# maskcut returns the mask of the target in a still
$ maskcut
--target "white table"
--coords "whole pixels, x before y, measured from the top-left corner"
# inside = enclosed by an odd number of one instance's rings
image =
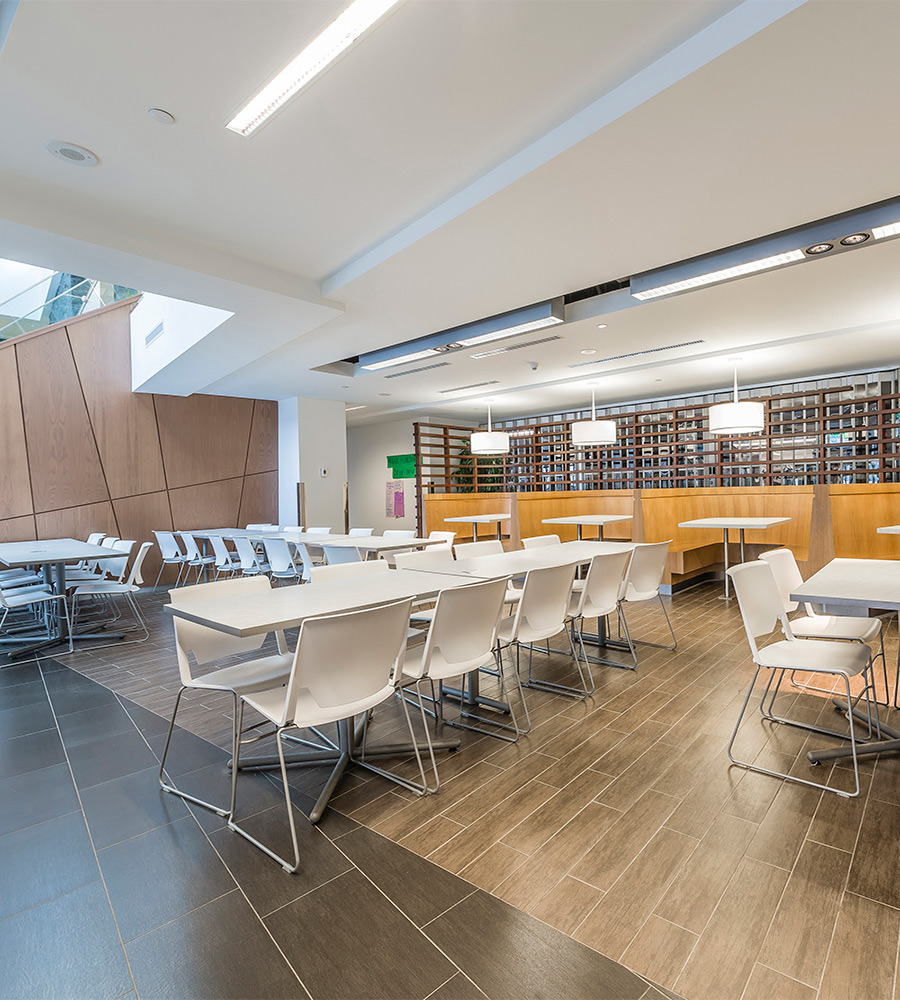
[[[724,563],[725,571],[724,594],[722,599],[730,600],[728,569],[728,530],[740,530],[741,561],[744,562],[744,542],[745,530],[764,530],[773,525],[790,521],[791,517],[725,517],[721,518],[712,517],[691,520],[679,523],[678,527],[709,528],[724,530]]]
[[[252,594],[231,594],[179,606],[175,592],[173,603],[165,607],[172,615],[240,637],[254,635],[299,626],[309,617],[365,609],[385,602],[410,598],[434,599],[441,590],[463,586],[473,581],[461,575],[445,575],[409,570],[390,570],[377,575],[377,584],[373,577],[326,580],[303,586],[284,587]],[[338,727],[338,744],[332,748],[306,750],[285,756],[285,762],[299,766],[316,766],[327,763],[347,762],[357,756],[362,726],[350,722]],[[343,770],[336,768],[310,814],[310,822],[319,822]],[[366,756],[405,756],[414,752],[413,744],[383,744],[366,748]],[[277,755],[242,758],[240,769],[267,769],[280,766]],[[431,740],[434,749],[456,749],[460,740]],[[420,752],[429,752],[423,743],[419,748]]]
[[[876,529],[877,533],[890,534],[900,534],[900,525],[893,525],[887,526],[880,527]]]
[[[874,607],[900,612],[900,561],[885,559],[834,559],[807,580],[790,595],[792,601],[852,606],[868,609]],[[857,745],[857,754],[861,756],[900,750],[900,732],[881,722],[881,729],[891,736],[890,740]],[[810,761],[815,763],[851,757],[851,751],[843,748],[811,752],[806,755]],[[867,721],[864,711],[854,710],[854,716],[863,722]],[[841,699],[834,699],[836,706],[846,712],[846,702]],[[894,704],[896,708],[897,688],[895,680]],[[900,669],[900,655],[898,655],[898,669]]]
[[[501,526],[503,522],[511,519],[511,514],[488,514],[472,515],[457,517],[451,517],[442,519],[447,523],[471,523],[473,527],[473,541],[478,541],[477,528],[478,524],[486,524],[497,523],[496,536],[499,540],[502,536]]]
[[[41,566],[46,582],[55,594],[66,597],[66,581],[65,566],[87,560],[98,560],[122,557],[122,552],[106,547],[91,544],[71,538],[62,538],[35,541],[0,543],[0,564],[7,568],[25,568],[31,566]],[[59,620],[57,636],[35,643],[13,637],[4,637],[0,642],[13,643],[25,641],[29,644],[10,653],[11,657],[25,655],[45,646],[67,642],[69,637],[65,618]],[[97,634],[73,633],[72,639],[102,638],[115,638],[112,633]],[[51,566],[55,570],[51,576]]]
[[[330,536],[309,536],[304,544],[309,544],[309,537],[318,538],[315,544],[357,549],[361,552],[377,553],[446,544],[446,540],[437,538],[433,539],[416,537],[408,538],[373,536],[341,536],[332,541]],[[296,540],[300,537],[292,538],[289,533],[284,532],[290,542]]]
[[[608,524],[633,520],[633,515],[607,514],[598,514],[592,515],[585,515],[567,516],[556,518],[543,519],[542,524],[577,525],[577,539],[582,541],[582,529],[585,525],[598,527],[598,540],[603,540],[603,527]]]

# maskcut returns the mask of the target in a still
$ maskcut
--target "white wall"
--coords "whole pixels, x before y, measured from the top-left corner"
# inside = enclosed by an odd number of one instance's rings
[[[350,517],[351,526],[374,528],[377,535],[385,529],[416,528],[416,502],[415,479],[404,480],[405,518],[388,518],[385,513],[385,493],[387,481],[393,478],[386,456],[414,453],[413,420],[399,420],[386,423],[361,425],[347,429],[347,450],[349,485]]]

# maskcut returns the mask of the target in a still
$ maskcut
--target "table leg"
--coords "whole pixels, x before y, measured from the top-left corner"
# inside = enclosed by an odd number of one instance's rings
[[[728,529],[724,528],[724,567],[725,571],[724,576],[724,596],[719,599],[730,600],[728,569],[729,567],[728,558]]]
[[[880,730],[892,739],[874,742],[864,743],[857,742],[856,750],[857,756],[870,755],[900,750],[900,732],[880,721]],[[811,763],[817,763],[852,758],[852,749],[844,747],[839,747],[831,749],[807,752],[807,757]],[[858,707],[852,710],[853,718],[868,724],[868,715]],[[843,712],[847,712],[847,704],[845,700],[836,698],[832,700],[836,707]]]
[[[576,525],[576,534],[577,540],[582,541],[582,526],[580,523]],[[601,533],[602,538],[602,526],[600,529]]]
[[[497,520],[497,529],[496,536],[498,540],[502,540],[502,522]]]
[[[473,522],[473,543],[478,541],[477,536],[477,530],[478,522]]]
[[[743,563],[745,560],[744,546],[745,538],[745,529],[741,527],[740,532],[740,540],[741,562]]]
[[[505,704],[480,694],[480,682],[478,670],[474,670],[468,673],[464,679],[463,688],[451,688],[444,684],[441,688],[443,695],[455,701],[459,701],[461,706],[475,707],[480,706],[505,714],[509,714],[509,710]]]

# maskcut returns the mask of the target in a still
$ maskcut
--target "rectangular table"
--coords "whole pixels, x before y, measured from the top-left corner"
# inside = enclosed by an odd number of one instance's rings
[[[577,525],[577,539],[582,541],[582,526],[596,526],[598,530],[598,540],[603,541],[603,529],[606,524],[628,521],[633,519],[633,515],[605,514],[598,514],[594,515],[580,515],[543,519],[541,523],[548,524]]]
[[[66,565],[78,563],[85,560],[99,560],[122,557],[122,552],[106,547],[91,544],[70,538],[0,543],[0,565],[10,569],[37,566],[42,568],[46,582],[53,592],[66,598]],[[0,639],[1,643],[29,642],[29,644],[9,653],[11,657],[26,655],[37,649],[69,641],[69,635],[66,621],[64,617],[59,620],[57,636],[31,644],[28,640],[5,637]],[[98,634],[72,633],[72,639],[99,638]],[[113,633],[103,633],[102,638],[113,638]]]
[[[451,517],[442,519],[447,523],[471,523],[473,527],[473,542],[478,541],[477,532],[477,528],[478,524],[484,524],[497,523],[496,536],[499,540],[502,536],[501,523],[511,519],[511,514],[481,514],[456,517]]]
[[[326,580],[303,586],[278,588],[252,594],[228,594],[180,606],[175,592],[173,602],[165,608],[172,615],[237,636],[248,636],[300,626],[306,618],[363,609],[394,600],[410,598],[432,599],[442,590],[460,587],[474,581],[462,575],[444,575],[413,570],[390,570],[378,575],[377,583],[370,577]],[[361,726],[349,725],[338,726],[339,739],[335,747],[306,750],[285,756],[286,762],[299,766],[314,766],[357,757]],[[310,815],[310,821],[316,823],[321,818],[342,771],[335,770],[331,781],[322,791]],[[390,744],[366,748],[366,756],[405,756],[414,752],[413,744]],[[240,769],[266,769],[279,766],[278,755],[242,758]],[[459,746],[459,739],[431,741],[434,749],[454,749]],[[427,745],[418,748],[427,753]]]
[[[839,559],[833,560],[807,580],[790,595],[791,600],[802,602],[852,606],[868,609],[874,607],[900,612],[900,560],[874,559]],[[857,745],[857,756],[900,750],[900,732],[881,722],[881,729],[890,736],[890,740]],[[843,748],[809,752],[807,757],[814,763],[851,757],[851,750]],[[868,719],[863,711],[855,710],[853,715],[865,723]],[[846,703],[841,699],[834,699],[836,705],[846,712]],[[895,682],[895,708],[897,690]]]
[[[890,534],[900,534],[900,525],[893,525],[887,526],[880,527],[876,529],[877,533]]]
[[[728,530],[740,530],[741,561],[744,562],[744,536],[745,530],[763,530],[773,525],[790,521],[790,517],[713,517],[690,520],[679,523],[678,527],[711,528],[724,530],[724,594],[722,599],[730,600],[728,568]]]

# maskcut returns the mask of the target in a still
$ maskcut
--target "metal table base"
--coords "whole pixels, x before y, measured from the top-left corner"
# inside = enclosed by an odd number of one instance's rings
[[[889,752],[900,751],[900,732],[880,721],[880,730],[892,739],[861,743],[857,742],[856,751],[857,757]],[[851,758],[852,750],[844,747],[807,752],[807,759],[813,764]],[[868,725],[868,715],[861,709],[855,707],[852,711],[853,718]],[[834,698],[833,702],[836,708],[846,715],[847,703],[844,699]]]

